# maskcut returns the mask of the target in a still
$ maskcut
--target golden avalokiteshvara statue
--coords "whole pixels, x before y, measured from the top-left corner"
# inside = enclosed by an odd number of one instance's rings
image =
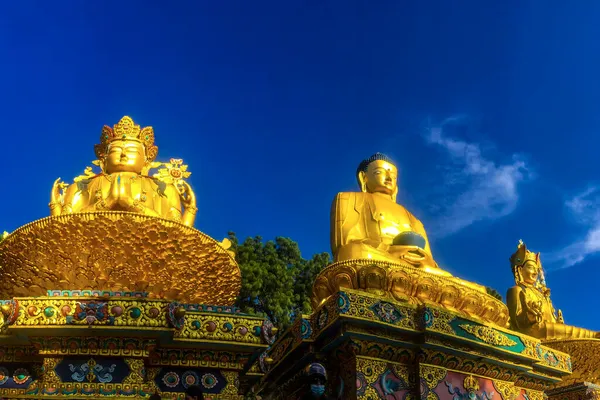
[[[49,293],[76,290],[97,290],[107,292],[142,292],[153,298],[160,298],[191,303],[232,305],[241,287],[241,274],[233,254],[227,250],[231,244],[228,239],[218,242],[193,227],[197,211],[195,194],[185,179],[191,174],[181,159],[171,159],[169,163],[156,162],[158,149],[154,142],[154,133],[151,127],[142,128],[126,115],[113,127],[103,126],[99,144],[95,145],[96,160],[93,164],[100,169],[94,173],[91,166],[69,186],[58,179],[53,185],[50,204],[51,216],[22,226],[0,242],[0,296],[7,298],[18,296],[43,296]],[[158,169],[157,174],[149,175],[152,169]]]
[[[193,226],[197,210],[195,196],[190,186],[182,179],[184,174],[189,175],[180,160],[171,160],[171,165],[167,166],[168,170],[153,177],[148,175],[150,169],[163,164],[154,162],[159,150],[154,143],[154,133],[152,127],[139,128],[130,117],[125,116],[113,127],[103,126],[99,144],[95,145],[97,160],[95,164],[101,168],[101,173],[97,174],[93,173],[91,168],[86,169],[85,174],[75,179],[75,183],[68,186],[58,178],[53,185],[49,207],[53,216],[73,213],[103,211],[127,211],[179,221],[188,226]],[[185,209],[182,213],[182,202]]]
[[[517,250],[510,258],[511,265],[516,285],[507,291],[507,301],[510,317],[510,325],[512,329],[544,340],[567,339],[579,339],[600,338],[600,333],[577,327],[570,326],[565,324],[560,310],[556,312],[550,298],[550,290],[546,285],[545,279],[539,253],[530,252],[522,241],[520,241]]]
[[[361,192],[344,192],[337,195],[332,205],[331,218],[331,246],[335,261],[358,259],[378,260],[406,264],[424,269],[428,272],[449,277],[451,275],[439,268],[432,255],[426,232],[422,223],[404,207],[396,202],[398,173],[397,168],[385,154],[377,153],[359,163],[356,173]]]

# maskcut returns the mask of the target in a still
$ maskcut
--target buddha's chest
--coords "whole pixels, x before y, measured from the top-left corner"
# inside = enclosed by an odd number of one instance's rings
[[[372,198],[369,217],[376,225],[381,235],[392,238],[402,232],[412,231],[413,229],[409,215],[404,207],[390,200],[376,196],[372,196]]]

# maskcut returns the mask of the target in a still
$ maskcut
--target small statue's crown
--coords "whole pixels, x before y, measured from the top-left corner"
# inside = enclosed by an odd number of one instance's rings
[[[524,265],[528,261],[534,261],[538,266],[540,262],[540,253],[535,253],[528,250],[525,244],[520,239],[517,247],[517,251],[510,257],[511,266],[515,267]]]
[[[154,145],[154,140],[155,138],[153,128],[150,126],[142,128],[138,125],[135,124],[131,117],[125,115],[120,121],[111,128],[111,127],[105,125],[102,129],[102,131],[99,144],[95,145],[94,149],[97,157],[101,159],[105,157],[107,148],[112,141],[119,140],[134,140],[142,142],[146,150],[146,155],[149,163],[156,158],[158,151],[158,147]]]

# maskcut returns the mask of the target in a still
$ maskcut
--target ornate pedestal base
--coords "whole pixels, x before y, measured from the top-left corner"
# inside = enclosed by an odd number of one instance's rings
[[[547,392],[548,396],[550,400],[596,400],[600,399],[600,360],[597,355],[600,354],[600,340],[596,339],[573,339],[569,340],[555,340],[546,342],[545,345],[552,348],[569,354],[571,358],[573,373],[567,377],[553,389]]]
[[[20,398],[141,398],[159,391],[163,399],[184,398],[183,393],[189,385],[200,385],[212,399],[241,399],[244,388],[253,384],[261,376],[256,361],[271,339],[270,326],[262,319],[242,314],[233,307],[182,304],[145,297],[144,293],[80,292],[55,292],[53,297],[19,298],[2,302],[3,319],[0,323],[0,397],[7,399]]]
[[[600,386],[589,383],[580,383],[567,386],[562,386],[547,392],[548,398],[550,400],[596,400],[600,399]]]
[[[542,400],[544,391],[570,373],[569,355],[548,348],[532,337],[519,334],[429,305],[415,305],[387,300],[358,291],[344,290],[332,296],[310,316],[305,316],[277,340],[268,352],[268,363],[260,363],[266,374],[262,381],[261,391],[265,399],[298,399],[302,394],[306,365],[316,360],[325,365],[329,374],[328,389],[333,396],[346,400],[363,399],[465,399]]]

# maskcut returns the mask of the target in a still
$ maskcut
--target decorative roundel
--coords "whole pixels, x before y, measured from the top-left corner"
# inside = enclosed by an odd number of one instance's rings
[[[433,325],[434,317],[430,309],[425,309],[423,316],[423,321],[426,328],[428,328],[432,326]]]
[[[2,385],[7,382],[7,381],[9,378],[9,373],[7,369],[3,367],[0,367],[0,385]]]
[[[312,329],[308,320],[302,318],[300,330],[301,336],[304,340],[305,339],[310,337],[312,333]]]
[[[207,373],[202,376],[201,382],[202,386],[208,389],[212,389],[213,388],[217,385],[218,381],[215,375],[210,373]]]
[[[195,372],[191,371],[186,371],[182,376],[182,382],[183,386],[187,389],[190,386],[197,385],[199,384],[199,380],[198,376]]]
[[[170,388],[174,388],[179,385],[180,379],[179,375],[175,372],[171,371],[164,375],[162,380],[165,385]]]
[[[339,292],[338,296],[338,307],[341,313],[344,314],[349,310],[351,304],[347,294],[343,292]]]
[[[13,379],[15,383],[20,385],[26,383],[30,378],[30,374],[26,369],[20,368],[16,370],[15,370],[13,375]]]

